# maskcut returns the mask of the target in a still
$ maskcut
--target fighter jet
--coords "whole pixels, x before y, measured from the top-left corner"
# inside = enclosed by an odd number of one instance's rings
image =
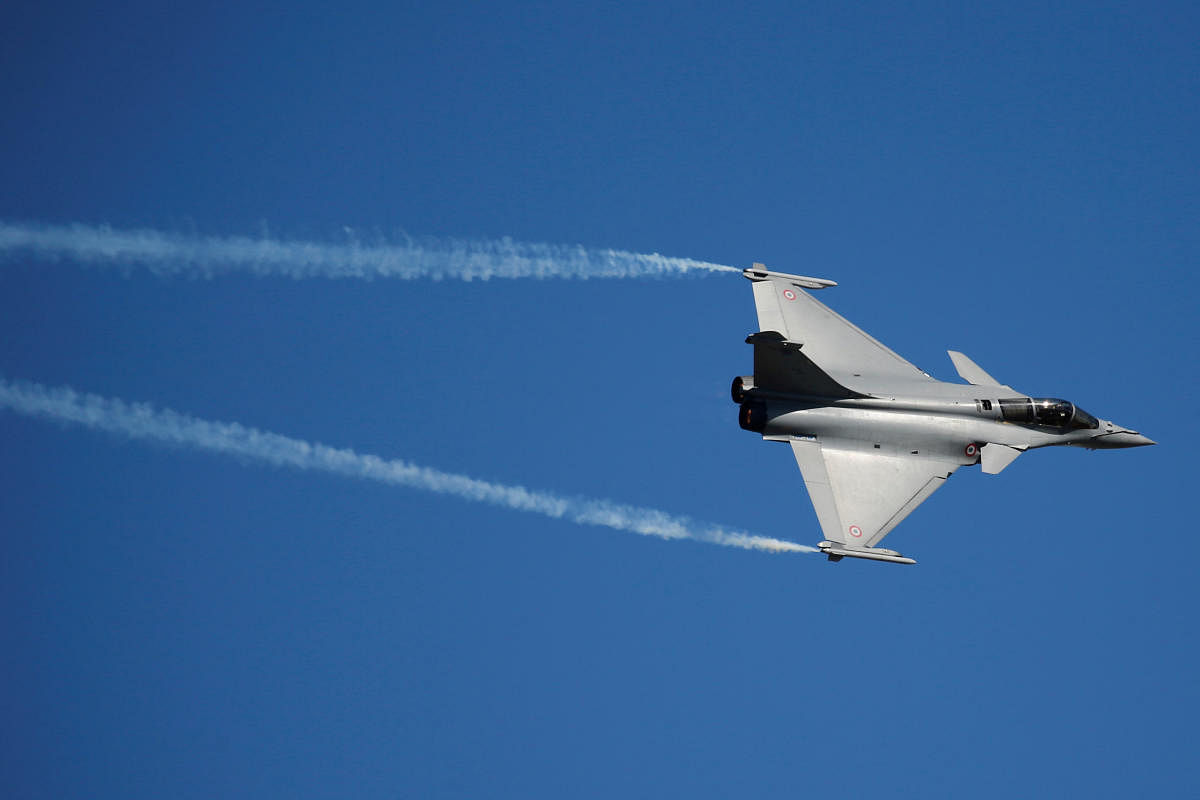
[[[998,474],[1025,451],[1061,445],[1101,450],[1156,444],[1138,432],[1095,417],[1067,400],[1028,396],[998,381],[961,352],[947,351],[957,371],[968,385],[937,381],[807,293],[836,285],[835,281],[774,272],[757,263],[742,273],[751,281],[760,329],[745,340],[753,346],[753,375],[734,378],[731,389],[741,428],[791,446],[825,537],[818,547],[834,562],[850,557],[913,565],[915,560],[876,545],[962,466],[981,465],[983,473]]]

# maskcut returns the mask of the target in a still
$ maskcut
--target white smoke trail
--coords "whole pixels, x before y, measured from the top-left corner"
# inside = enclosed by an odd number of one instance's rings
[[[217,237],[180,234],[148,229],[116,230],[106,226],[26,224],[0,221],[0,256],[26,254],[42,260],[67,260],[92,265],[145,268],[157,274],[208,277],[235,272],[294,278],[367,279],[375,278],[488,280],[494,278],[627,278],[676,275],[692,272],[741,271],[733,267],[684,258],[573,246],[515,242],[507,238],[495,241],[473,241],[449,239],[407,239],[402,243],[365,244],[352,240],[342,244],[280,240],[267,237]]]
[[[326,472],[436,493],[566,520],[668,539],[689,539],[727,546],[771,552],[817,552],[814,548],[768,537],[703,524],[657,510],[618,504],[603,500],[559,496],[552,493],[489,482],[413,464],[309,442],[232,423],[207,421],[166,409],[57,388],[0,378],[0,406],[27,415],[48,418],[127,436],[245,457],[275,465]]]

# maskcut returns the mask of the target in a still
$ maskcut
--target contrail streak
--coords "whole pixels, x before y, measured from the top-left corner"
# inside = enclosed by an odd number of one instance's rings
[[[485,481],[413,464],[309,442],[232,423],[208,421],[167,409],[72,391],[65,387],[48,387],[35,383],[0,379],[0,408],[127,436],[248,458],[278,466],[320,471],[431,492],[580,523],[668,539],[688,539],[739,548],[772,552],[818,552],[813,548],[777,539],[705,524],[658,510],[578,497],[566,497],[543,491]]]
[[[630,278],[676,275],[695,272],[741,272],[734,267],[677,257],[574,246],[516,242],[507,238],[491,241],[444,239],[406,239],[401,243],[327,243],[244,236],[220,237],[181,234],[149,229],[116,230],[106,226],[29,224],[0,221],[0,256],[28,255],[41,260],[65,260],[99,266],[144,268],[156,274],[210,277],[236,272],[293,278],[364,279],[435,279],[487,280],[494,278]]]

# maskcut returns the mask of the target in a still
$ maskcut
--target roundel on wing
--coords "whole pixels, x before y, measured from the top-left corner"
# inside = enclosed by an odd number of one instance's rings
[[[857,538],[861,538],[863,534],[861,527],[857,525],[851,525],[848,529],[849,534],[853,537]]]
[[[797,295],[795,291],[791,289],[784,289],[782,295],[783,293],[784,298],[790,301],[794,301],[796,299]]]

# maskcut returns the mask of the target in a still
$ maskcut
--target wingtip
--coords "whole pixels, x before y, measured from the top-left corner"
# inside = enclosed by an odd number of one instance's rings
[[[837,282],[829,279],[797,275],[769,270],[762,262],[754,262],[751,267],[743,270],[743,276],[753,281],[760,281],[774,278],[787,281],[801,288],[816,290],[836,286]]]
[[[896,551],[883,548],[863,547],[856,547],[837,542],[827,540],[820,543],[817,548],[833,561],[839,561],[844,557],[848,557],[914,566],[917,562],[913,558],[907,557]]]

